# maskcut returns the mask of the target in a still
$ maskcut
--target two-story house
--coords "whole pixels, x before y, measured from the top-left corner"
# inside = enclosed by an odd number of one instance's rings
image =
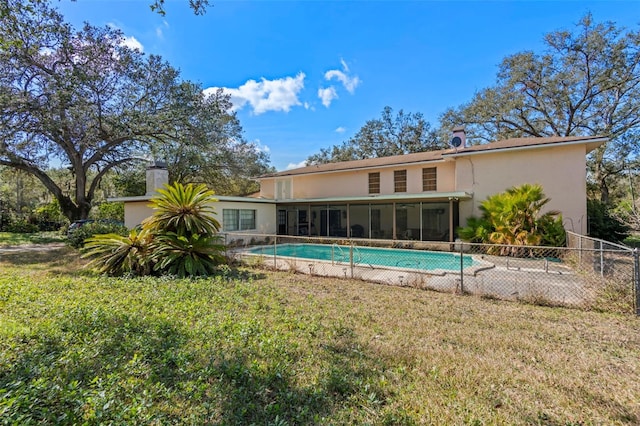
[[[309,166],[258,177],[260,188],[259,198],[220,197],[219,210],[224,231],[243,231],[270,234],[435,241],[454,241],[456,227],[465,225],[467,216],[480,215],[479,206],[486,197],[523,183],[540,184],[550,201],[546,208],[562,212],[565,228],[584,235],[587,229],[586,196],[586,155],[607,141],[604,137],[560,137],[508,139],[484,145],[466,146],[463,129],[454,134],[455,147],[444,150]],[[133,227],[152,212],[145,204],[148,196],[114,199],[125,202],[125,224]]]
[[[458,148],[396,156],[317,165],[280,172],[260,177],[261,198],[274,200],[277,207],[277,233],[293,235],[432,240],[453,241],[453,230],[464,223],[469,215],[480,215],[479,205],[486,197],[524,183],[542,184],[545,193],[551,200],[547,208],[562,211],[565,228],[580,233],[586,232],[586,154],[606,142],[606,138],[582,137],[520,138],[467,147],[461,134],[462,142]]]

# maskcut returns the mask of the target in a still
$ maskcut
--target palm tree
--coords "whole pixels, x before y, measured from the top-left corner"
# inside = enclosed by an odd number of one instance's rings
[[[116,234],[107,234],[95,235],[87,240],[83,250],[83,257],[88,257],[92,259],[87,267],[95,267],[100,273],[104,273],[110,275],[122,275],[127,273],[140,276],[149,274],[152,269],[152,260],[150,256],[150,243],[153,237],[151,233],[147,230],[143,230],[132,229],[127,236],[123,236]]]
[[[170,232],[174,232],[178,235],[185,235],[200,234],[213,235],[217,234],[220,228],[220,222],[214,217],[216,213],[212,203],[216,201],[214,192],[210,190],[203,184],[197,185],[176,183],[158,191],[159,194],[151,199],[151,205],[155,210],[154,214],[143,222],[143,227]]]
[[[520,186],[510,188],[503,192],[488,197],[480,206],[482,217],[478,218],[473,217],[469,218],[467,227],[459,229],[459,235],[464,239],[476,242],[497,244],[510,247],[503,247],[497,250],[490,250],[504,255],[509,254],[516,255],[522,251],[512,246],[532,246],[539,245],[546,241],[558,241],[557,235],[552,238],[545,238],[546,232],[560,233],[564,234],[561,222],[560,212],[554,210],[541,213],[550,200],[544,195],[542,186],[535,184],[524,184]]]
[[[151,204],[155,211],[151,217],[143,221],[139,232],[134,229],[126,238],[111,234],[95,236],[87,242],[84,257],[92,257],[90,265],[98,268],[100,272],[112,275],[121,275],[127,273],[143,275],[153,272],[177,275],[181,277],[190,276],[206,275],[214,272],[216,266],[225,260],[221,254],[224,249],[218,234],[220,223],[214,216],[216,213],[212,203],[216,201],[213,192],[204,185],[199,185],[175,183],[159,191],[159,195],[152,198]]]

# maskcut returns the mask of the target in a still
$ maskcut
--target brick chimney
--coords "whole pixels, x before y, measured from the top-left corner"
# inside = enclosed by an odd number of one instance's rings
[[[146,195],[155,195],[156,191],[163,188],[163,186],[169,182],[168,175],[168,171],[166,162],[162,161],[155,161],[147,167],[146,172]]]

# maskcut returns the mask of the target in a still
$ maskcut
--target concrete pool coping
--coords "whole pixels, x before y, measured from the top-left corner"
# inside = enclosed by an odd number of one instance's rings
[[[273,249],[273,245],[262,245],[243,249],[235,250],[232,252],[248,256],[254,256],[266,258],[277,258],[293,260],[297,262],[318,263],[322,264],[327,263],[333,266],[347,267],[351,267],[351,263],[341,261],[290,256],[278,254],[277,251],[273,254],[257,253],[253,253],[252,250],[263,248]],[[353,262],[353,268],[360,267],[393,271],[422,273],[431,275],[460,274],[460,268],[452,269],[444,269],[440,268],[430,270],[416,267],[404,266],[391,266],[359,262]],[[475,264],[462,268],[464,274],[475,275],[481,271],[494,268],[495,264],[484,259],[482,255],[466,254],[461,255],[472,259]],[[396,250],[442,254],[449,254],[455,257],[461,256],[460,252],[454,252],[397,248],[388,248],[366,247],[373,249]],[[282,245],[293,245],[288,243]],[[342,248],[349,246],[340,246]]]

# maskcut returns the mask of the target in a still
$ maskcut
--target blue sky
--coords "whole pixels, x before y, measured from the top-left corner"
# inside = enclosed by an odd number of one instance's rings
[[[572,30],[584,13],[591,12],[596,21],[614,21],[620,26],[637,29],[640,22],[640,1],[411,1],[231,1],[209,0],[212,5],[204,16],[194,16],[186,0],[167,0],[165,17],[149,11],[150,0],[62,0],[56,4],[67,20],[77,27],[86,21],[94,25],[112,25],[121,29],[131,44],[146,53],[158,54],[181,71],[183,78],[201,83],[204,88],[225,88],[231,95],[246,138],[270,153],[271,164],[279,170],[299,165],[311,154],[346,140],[357,132],[367,120],[379,117],[383,108],[388,105],[396,111],[421,112],[435,127],[443,110],[469,101],[475,92],[494,83],[498,64],[507,55],[525,50],[542,51],[544,34],[559,29]]]

